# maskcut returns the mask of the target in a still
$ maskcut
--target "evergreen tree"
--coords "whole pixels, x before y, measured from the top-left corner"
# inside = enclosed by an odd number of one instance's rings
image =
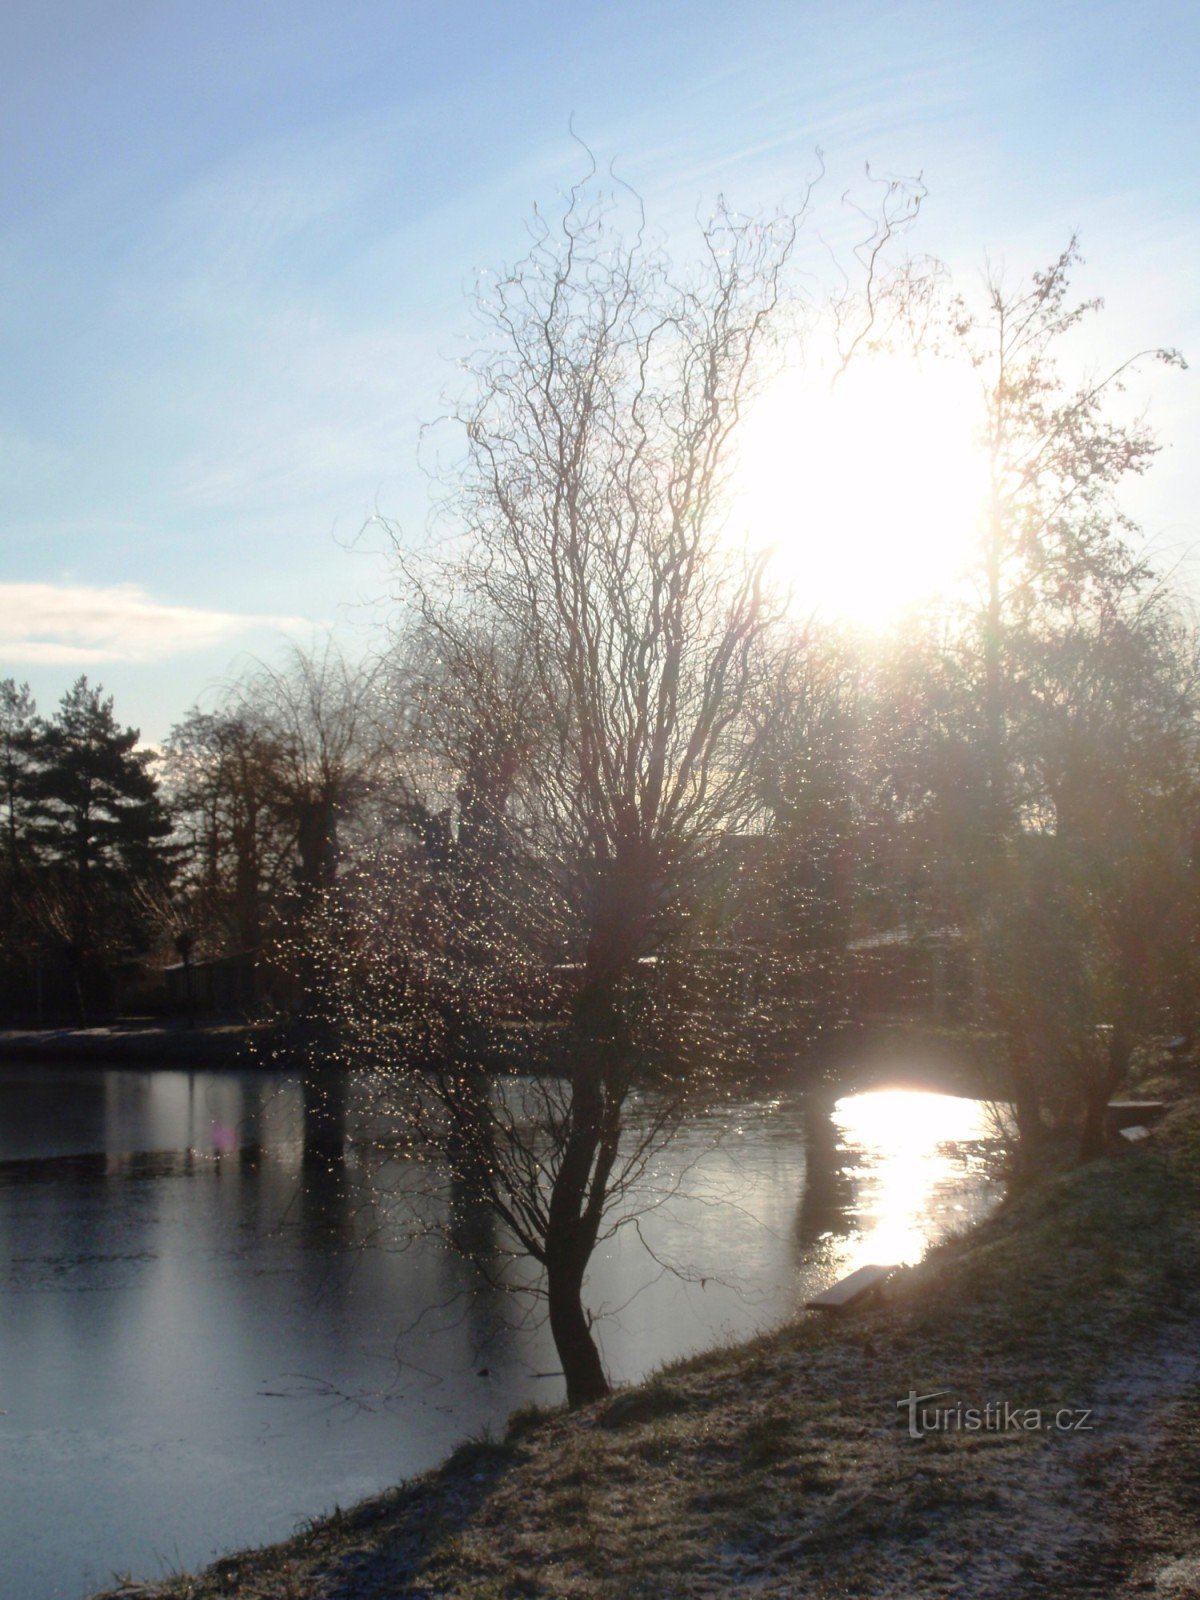
[[[81,1009],[110,992],[113,960],[145,947],[146,931],[140,893],[169,875],[170,851],[164,842],[171,826],[158,797],[150,752],[137,750],[139,731],[118,725],[111,699],[81,677],[62,699],[57,715],[36,725],[36,769],[32,784],[32,832],[42,867],[44,917],[65,948]]]
[[[14,679],[0,680],[0,804],[3,810],[4,843],[2,847],[7,898],[14,893],[18,873],[29,845],[28,815],[35,735],[36,706],[27,683],[18,685]]]
[[[29,915],[32,864],[29,813],[34,760],[36,706],[27,684],[18,685],[12,678],[0,681],[0,825],[3,829],[3,844],[0,848],[0,995],[9,1007],[30,988],[31,919]]]

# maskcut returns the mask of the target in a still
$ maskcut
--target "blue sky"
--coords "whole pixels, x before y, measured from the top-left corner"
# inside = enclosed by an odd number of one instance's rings
[[[28,679],[46,710],[81,669],[116,692],[118,712],[155,740],[244,649],[270,653],[281,635],[333,622],[358,637],[382,615],[383,565],[355,537],[376,508],[416,536],[426,515],[417,430],[435,415],[470,326],[467,297],[476,272],[519,255],[530,205],[552,200],[580,170],[568,123],[639,188],[668,238],[723,191],[741,209],[795,204],[822,146],[831,201],[863,168],[923,174],[930,194],[914,245],[974,272],[987,252],[1021,271],[1050,259],[1078,227],[1088,264],[1079,286],[1108,297],[1103,336],[1117,350],[1169,342],[1200,358],[1197,68],[1200,64],[1200,7],[1190,4],[856,3],[430,3],[6,0],[0,35],[0,671]],[[1160,548],[1175,554],[1200,541],[1195,380],[1169,373],[1154,383],[1151,417],[1172,446],[1137,505]]]

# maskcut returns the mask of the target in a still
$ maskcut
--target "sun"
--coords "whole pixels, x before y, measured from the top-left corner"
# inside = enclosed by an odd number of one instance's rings
[[[834,385],[787,372],[769,386],[746,415],[732,487],[732,526],[756,548],[770,547],[774,574],[792,591],[797,609],[870,627],[881,627],[906,608],[955,587],[969,559],[986,493],[986,460],[979,444],[980,392],[973,372],[950,363],[875,354],[853,362]]]

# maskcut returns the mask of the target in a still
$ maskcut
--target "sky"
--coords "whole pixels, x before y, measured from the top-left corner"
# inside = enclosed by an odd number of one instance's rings
[[[746,212],[796,206],[822,149],[828,174],[818,199],[832,208],[864,170],[921,176],[929,194],[911,244],[972,275],[989,259],[1017,276],[1051,260],[1078,229],[1086,261],[1078,287],[1107,299],[1096,357],[1167,343],[1200,360],[1198,137],[1200,5],[1157,3],[808,0],[418,3],[414,0],[5,0],[0,17],[0,675],[29,681],[45,713],[81,671],[115,694],[117,715],[156,742],[199,696],[212,696],[239,661],[333,625],[365,649],[389,613],[391,578],[371,517],[385,516],[405,541],[422,536],[430,494],[419,448],[422,425],[438,418],[471,334],[470,294],[479,274],[520,256],[532,205],[551,206],[582,169],[576,134],[643,194],[651,221],[673,248],[721,193]],[[1163,371],[1145,386],[1149,417],[1168,447],[1133,506],[1165,561],[1184,560],[1200,538],[1196,376]]]

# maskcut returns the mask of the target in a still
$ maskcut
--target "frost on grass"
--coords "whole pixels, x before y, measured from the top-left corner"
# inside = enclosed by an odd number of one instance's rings
[[[1200,1232],[1200,1105],[1193,1101],[1171,1117],[1155,1149],[1091,1165],[1028,1192],[991,1221],[905,1275],[881,1308],[834,1324],[810,1318],[743,1347],[676,1364],[648,1384],[577,1414],[521,1415],[504,1441],[464,1447],[439,1471],[306,1532],[287,1546],[222,1563],[203,1576],[140,1592],[167,1600],[354,1600],[401,1595],[453,1600],[535,1596],[556,1600],[717,1600],[729,1595],[905,1600],[970,1595],[973,1600],[1019,1600],[1040,1595],[1195,1595],[1200,1546],[1194,1511],[1200,1502],[1200,1303],[1194,1276]],[[1021,1406],[1088,1406],[1096,1424],[1090,1433],[948,1433],[912,1440],[897,1401],[911,1389],[951,1388],[967,1404],[1001,1397]]]

